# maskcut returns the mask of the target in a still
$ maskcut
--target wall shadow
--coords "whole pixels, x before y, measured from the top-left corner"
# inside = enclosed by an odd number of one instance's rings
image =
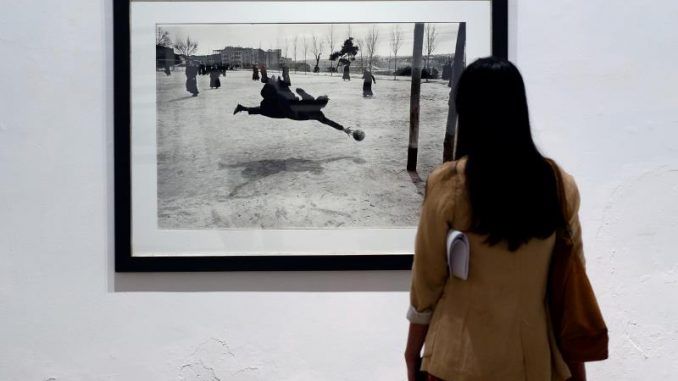
[[[110,268],[114,275],[113,286],[113,292],[222,292],[226,291],[247,292],[402,292],[409,291],[410,271],[347,271],[271,272],[195,272],[163,273],[114,273],[114,268]]]

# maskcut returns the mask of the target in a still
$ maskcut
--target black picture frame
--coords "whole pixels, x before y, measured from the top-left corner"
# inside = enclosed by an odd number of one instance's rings
[[[115,268],[115,272],[184,272],[207,271],[287,271],[370,270],[410,270],[412,263],[412,255],[353,255],[265,256],[175,257],[134,257],[132,249],[132,223],[130,137],[131,128],[130,77],[131,72],[130,55],[130,0],[113,0],[114,54],[114,142]],[[508,59],[508,0],[492,0],[492,51],[494,56]]]

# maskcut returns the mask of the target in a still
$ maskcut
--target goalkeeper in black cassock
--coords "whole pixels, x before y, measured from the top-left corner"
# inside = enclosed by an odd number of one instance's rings
[[[284,118],[301,121],[308,120],[315,120],[344,132],[348,135],[353,137],[357,141],[363,140],[365,136],[364,132],[360,130],[353,130],[327,118],[321,110],[326,106],[329,100],[327,96],[319,96],[315,98],[300,88],[296,88],[296,92],[302,98],[300,99],[289,89],[290,83],[279,78],[272,77],[268,77],[265,69],[262,68],[262,76],[261,81],[265,84],[260,93],[263,98],[258,107],[246,107],[238,104],[234,111],[234,115],[245,110],[251,115],[261,115],[272,118]]]

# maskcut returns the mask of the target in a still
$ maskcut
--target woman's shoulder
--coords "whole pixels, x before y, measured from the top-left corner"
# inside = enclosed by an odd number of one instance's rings
[[[573,175],[566,170],[558,163],[554,159],[546,158],[558,171],[562,182],[563,191],[567,205],[567,211],[569,215],[576,213],[579,208],[580,199],[579,190],[577,184]]]
[[[455,161],[447,162],[440,165],[433,170],[429,176],[427,183],[426,198],[425,204],[434,209],[436,213],[444,215],[447,221],[458,230],[464,230],[469,224],[470,208],[466,194],[465,187],[465,168],[466,160],[463,159]]]
[[[429,188],[434,188],[440,185],[445,185],[455,181],[463,180],[464,174],[463,169],[466,161],[463,158],[462,160],[445,162],[434,169],[430,174],[427,181]]]
[[[465,160],[461,160],[446,162],[435,168],[430,174],[427,180],[426,189],[426,197],[434,198],[439,200],[445,204],[457,204],[458,198],[464,193],[465,185],[465,176],[464,174]]]

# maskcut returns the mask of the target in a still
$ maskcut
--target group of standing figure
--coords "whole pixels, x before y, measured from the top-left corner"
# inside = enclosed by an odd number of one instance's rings
[[[221,85],[220,76],[226,76],[227,65],[220,64],[208,65],[200,64],[194,61],[189,61],[186,66],[185,74],[186,76],[186,90],[195,97],[200,93],[197,86],[197,75],[205,75],[209,74],[210,78],[210,89],[218,89]]]

